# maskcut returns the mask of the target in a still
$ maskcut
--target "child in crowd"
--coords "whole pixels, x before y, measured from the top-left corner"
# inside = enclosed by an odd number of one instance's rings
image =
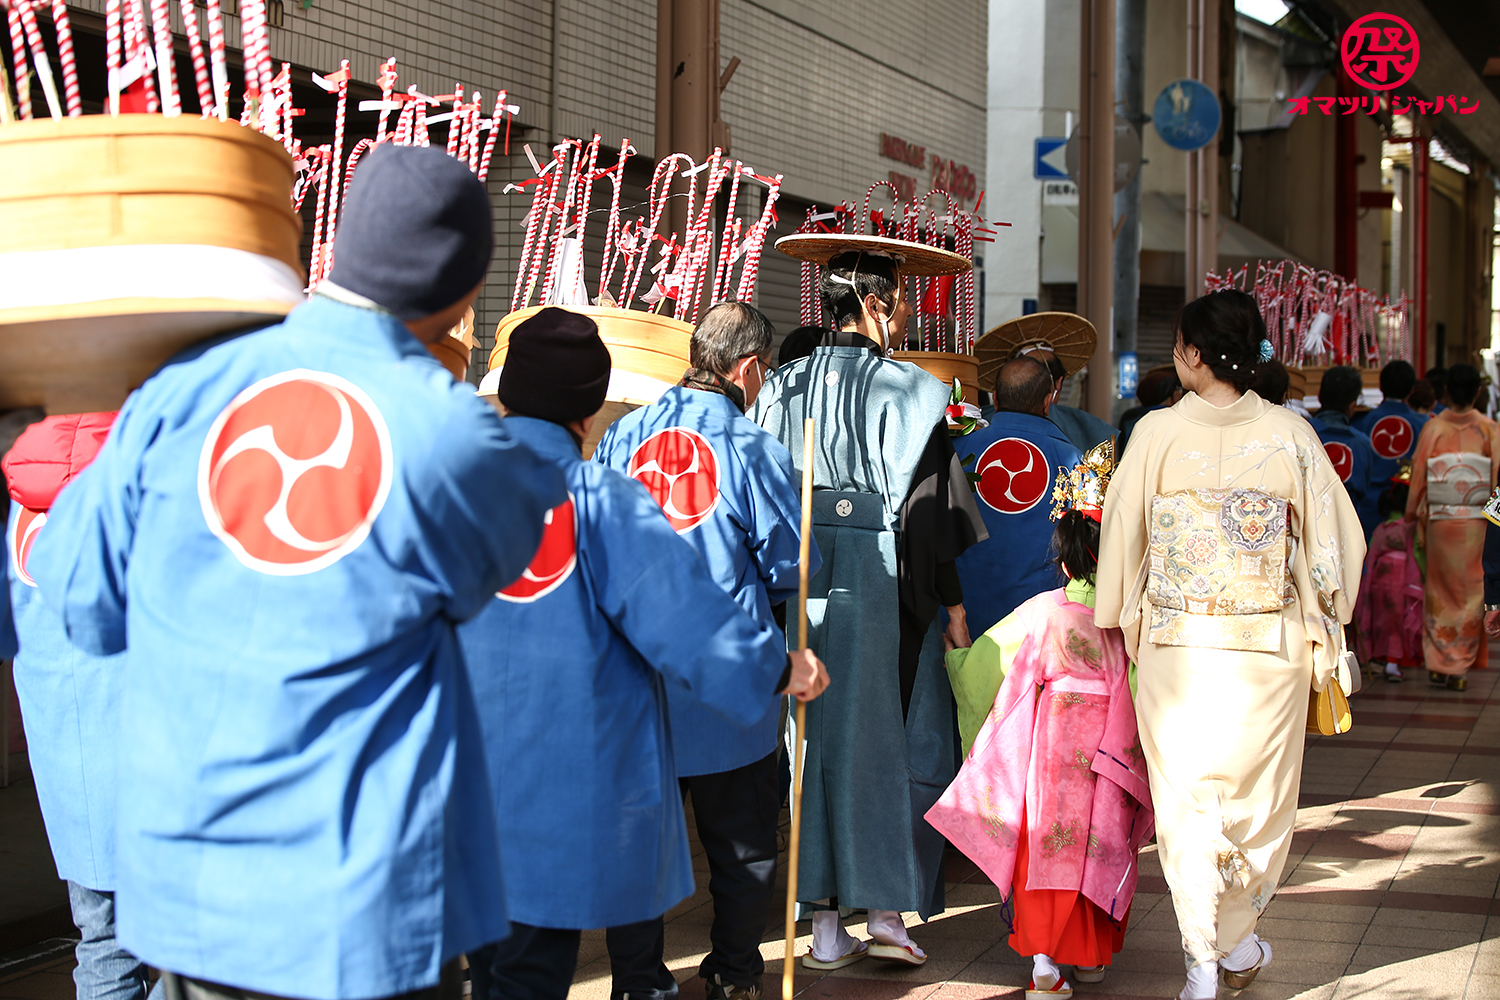
[[[959,707],[960,732],[969,753],[957,778],[927,815],[928,821],[982,869],[1014,907],[1010,947],[1034,960],[1027,1000],[1072,996],[1072,988],[1059,966],[1072,965],[1078,982],[1099,982],[1122,943],[1137,879],[1136,854],[1153,830],[1153,812],[1136,724],[1123,637],[1118,629],[1101,629],[1093,623],[1094,585],[1103,497],[1114,462],[1112,440],[1093,448],[1071,472],[1059,475],[1054,495],[1055,546],[1067,586],[1032,597],[968,648],[949,651],[948,665]]]
[[[1415,546],[1416,522],[1403,520],[1409,489],[1411,466],[1406,462],[1379,499],[1379,512],[1385,520],[1375,530],[1366,556],[1355,613],[1357,649],[1372,671],[1382,672],[1388,682],[1399,683],[1403,678],[1402,667],[1419,668],[1423,665],[1422,639],[1423,581]]]

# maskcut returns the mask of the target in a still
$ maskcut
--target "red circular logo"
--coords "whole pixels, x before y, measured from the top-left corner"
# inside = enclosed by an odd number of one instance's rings
[[[683,534],[701,524],[715,509],[719,496],[719,461],[709,442],[701,435],[687,428],[677,427],[660,431],[647,438],[632,454],[627,474],[642,484],[660,505],[675,530]]]
[[[1340,442],[1325,442],[1325,448],[1336,473],[1342,482],[1348,482],[1353,473],[1354,459],[1352,448]]]
[[[1033,508],[1047,492],[1050,482],[1050,470],[1045,455],[1035,444],[1020,438],[1010,437],[998,440],[985,449],[975,466],[980,477],[977,487],[978,496],[992,509],[1005,514],[1018,514]]]
[[[1373,12],[1356,19],[1343,34],[1341,42],[1341,55],[1344,68],[1353,80],[1362,86],[1375,90],[1391,90],[1407,82],[1415,72],[1421,54],[1416,32],[1407,21],[1395,15],[1381,12]]]
[[[27,563],[32,546],[47,518],[47,513],[16,505],[13,509],[7,535],[7,547],[11,562],[17,579],[27,586],[37,587],[27,570]]]
[[[201,451],[198,474],[200,500],[208,526],[247,567],[273,575],[300,575],[326,568],[357,547],[367,536],[388,495],[394,470],[387,424],[369,397],[351,382],[331,374],[300,369],[265,378],[241,392],[213,422]]]
[[[1371,429],[1370,437],[1374,450],[1379,457],[1386,459],[1399,459],[1410,450],[1415,436],[1410,422],[1398,415],[1387,415],[1379,420]]]
[[[530,564],[519,579],[496,594],[501,599],[517,603],[530,603],[554,591],[571,575],[577,561],[576,516],[573,497],[571,492],[567,501],[547,512],[544,519],[544,530],[538,550]]]

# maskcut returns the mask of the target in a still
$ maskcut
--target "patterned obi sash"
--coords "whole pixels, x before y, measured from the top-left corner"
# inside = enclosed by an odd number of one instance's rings
[[[1483,506],[1490,492],[1491,458],[1478,453],[1454,452],[1431,456],[1427,463],[1427,493],[1428,515],[1430,519],[1475,519],[1483,517]]]
[[[1145,598],[1150,607],[1148,640],[1155,644],[1275,652],[1281,648],[1281,610],[1294,600],[1288,567],[1287,500],[1253,491],[1193,489],[1152,498],[1148,577]]]

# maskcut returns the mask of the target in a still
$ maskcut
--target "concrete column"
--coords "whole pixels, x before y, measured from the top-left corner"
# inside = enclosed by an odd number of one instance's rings
[[[1080,314],[1092,321],[1098,333],[1098,345],[1089,365],[1086,409],[1103,419],[1110,420],[1116,395],[1113,342],[1113,261],[1115,33],[1115,0],[1082,0],[1080,15],[1080,90],[1079,265],[1078,298]]]
[[[1044,118],[1046,66],[1046,46],[1038,41],[1046,37],[1048,4],[1029,0],[990,0],[988,23],[988,77],[985,200],[979,211],[985,218],[1011,222],[1012,227],[1000,229],[993,243],[981,243],[977,252],[984,256],[984,322],[990,328],[1021,315],[1023,299],[1037,299],[1040,291],[1041,183],[1033,178],[1034,139],[1046,135]]]
[[[1114,196],[1114,214],[1118,221],[1114,244],[1114,345],[1116,352],[1136,352],[1140,279],[1141,224],[1141,172],[1138,168],[1129,185]],[[1115,78],[1117,107],[1138,135],[1142,131],[1144,119],[1145,0],[1116,0],[1116,55]]]
[[[1206,272],[1217,268],[1218,226],[1218,137],[1201,149],[1187,154],[1188,162],[1185,204],[1186,250],[1185,291],[1189,301],[1204,294]],[[1218,95],[1219,91],[1219,13],[1217,0],[1188,0],[1188,76],[1202,82]]]

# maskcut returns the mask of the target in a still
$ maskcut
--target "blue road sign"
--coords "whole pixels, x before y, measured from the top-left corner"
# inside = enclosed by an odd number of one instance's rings
[[[1067,143],[1067,137],[1037,137],[1035,141],[1034,178],[1039,180],[1068,179],[1069,175],[1066,168],[1064,151]]]
[[[1212,90],[1200,81],[1188,78],[1175,81],[1166,86],[1155,101],[1152,114],[1153,123],[1161,138],[1172,148],[1184,151],[1194,151],[1207,145],[1218,132],[1222,115],[1218,99]]]
[[[1134,397],[1138,389],[1139,380],[1138,375],[1138,358],[1136,352],[1120,352],[1118,356],[1118,378],[1119,386],[1118,390],[1119,398],[1126,399]]]

